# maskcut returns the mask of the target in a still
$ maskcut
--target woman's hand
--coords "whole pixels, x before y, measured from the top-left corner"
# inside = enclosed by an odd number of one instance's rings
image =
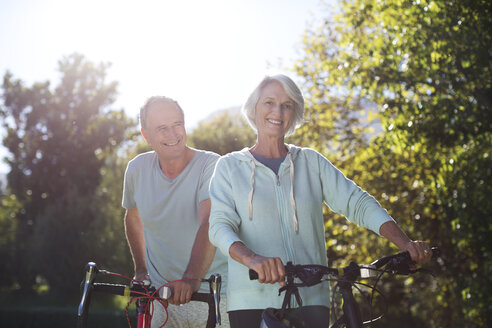
[[[233,259],[258,273],[258,281],[261,283],[268,283],[273,284],[278,282],[281,286],[285,286],[285,268],[280,258],[265,257],[255,253],[248,248],[241,242],[234,242],[229,249],[229,253]]]
[[[263,256],[256,254],[249,258],[245,263],[248,268],[253,270],[258,273],[258,281],[261,283],[268,283],[273,284],[278,282],[281,286],[285,286],[285,269],[283,264],[280,258],[263,257]]]
[[[381,225],[380,230],[380,234],[382,235],[392,242],[402,251],[408,251],[410,255],[412,260],[418,264],[422,264],[430,260],[432,256],[431,248],[427,242],[421,241],[414,241],[409,238],[399,227],[394,221],[388,221]]]
[[[402,247],[402,251],[407,251],[409,252],[412,259],[412,260],[418,264],[422,264],[427,262],[430,260],[432,256],[432,252],[431,248],[427,242],[423,241],[409,241]]]

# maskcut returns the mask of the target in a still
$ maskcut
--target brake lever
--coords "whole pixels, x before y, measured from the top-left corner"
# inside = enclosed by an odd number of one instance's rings
[[[221,325],[221,318],[219,305],[220,303],[221,281],[221,275],[216,273],[215,273],[210,276],[209,281],[210,285],[210,289],[213,295],[214,299],[215,308],[216,322],[217,324]]]
[[[90,300],[90,293],[93,287],[94,281],[99,270],[94,262],[90,262],[86,264],[85,273],[85,279],[83,283],[83,290],[82,294],[81,301],[78,308],[78,318],[82,317]]]

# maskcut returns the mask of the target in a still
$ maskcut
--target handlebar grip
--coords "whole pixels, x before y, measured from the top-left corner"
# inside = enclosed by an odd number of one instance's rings
[[[258,278],[258,273],[255,271],[251,269],[249,269],[249,279],[252,280],[257,280]]]

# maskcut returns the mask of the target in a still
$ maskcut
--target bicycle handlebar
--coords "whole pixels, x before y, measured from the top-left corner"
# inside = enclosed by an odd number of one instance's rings
[[[170,288],[166,286],[159,289],[157,293],[155,287],[144,287],[140,285],[136,284],[132,286],[118,284],[102,283],[93,283],[93,290],[95,291],[107,293],[115,295],[126,296],[138,297],[147,294],[154,295],[160,299],[167,300],[170,296]]]
[[[137,284],[135,284],[132,286],[117,284],[103,283],[93,283],[93,290],[99,292],[109,293],[109,294],[125,296],[136,297],[142,296],[146,294],[152,295],[155,293],[157,294],[155,296],[163,300],[168,300],[171,296],[171,290],[169,287],[165,286],[159,289],[157,293],[156,292],[156,288],[152,287],[143,287]],[[196,292],[191,295],[191,301],[198,301],[207,303],[215,305],[215,297],[213,293],[204,293]],[[220,323],[220,312],[218,309],[216,312],[216,319],[217,323]]]
[[[386,256],[375,261],[370,264],[373,265],[377,268],[379,268],[387,263],[392,259],[396,259],[404,261],[411,261],[411,258],[409,252],[405,251],[406,252],[402,252],[392,255]],[[431,250],[432,254],[432,258],[436,258],[440,256],[440,249],[437,247],[432,247]]]
[[[356,301],[352,293],[352,288],[361,282],[355,281],[359,278],[367,278],[381,275],[386,272],[394,274],[402,274],[407,275],[424,269],[415,269],[412,267],[415,263],[411,258],[409,252],[402,252],[392,255],[386,256],[375,261],[368,265],[359,265],[354,262],[343,268],[333,268],[321,265],[295,265],[289,262],[285,265],[285,285],[279,289],[279,295],[285,291],[282,307],[277,315],[281,319],[285,318],[288,309],[291,309],[292,297],[294,297],[298,306],[302,308],[302,299],[299,293],[298,287],[306,287],[313,286],[327,280],[322,278],[326,275],[336,276],[337,284],[335,288],[338,288],[343,299],[343,316],[337,319],[335,316],[335,324],[331,327],[361,327],[366,323],[374,322],[380,318],[373,318],[369,321],[363,322],[360,310]],[[258,274],[253,270],[249,270],[249,275],[251,280],[258,279]],[[432,250],[432,258],[438,257],[440,252],[435,246]],[[365,285],[377,292],[376,286],[378,278],[373,286]],[[371,294],[370,302],[373,300]],[[332,310],[334,314],[333,306]]]
[[[375,272],[380,268],[386,265],[390,265],[389,271],[395,274],[406,274],[413,273],[409,266],[414,264],[409,253],[406,251],[384,257],[377,260],[368,265],[358,265],[352,262],[350,265],[344,268],[333,268],[321,265],[315,265],[311,264],[305,265],[295,265],[290,262],[288,262],[285,266],[286,277],[290,276],[299,278],[303,282],[302,286],[311,286],[320,282],[322,277],[325,275],[342,276],[350,273],[354,273],[362,278],[367,278],[375,276]],[[258,273],[250,268],[249,273],[250,280],[254,280],[258,279]],[[431,248],[432,254],[432,258],[437,258],[440,254],[440,249],[436,247]]]
[[[82,283],[82,292],[81,301],[78,308],[78,318],[77,327],[86,327],[88,310],[92,290],[116,295],[136,297],[146,297],[150,296],[166,300],[171,297],[171,289],[165,285],[157,290],[153,287],[140,284],[127,285],[106,283],[95,283],[96,274],[100,272],[94,262],[90,262],[86,265],[85,272],[85,279]],[[210,293],[202,293],[196,292],[191,295],[191,301],[197,301],[209,303],[209,317],[207,321],[207,327],[215,327],[216,324],[221,324],[220,308],[221,276],[217,273],[212,275],[207,279],[202,279],[202,282],[209,282]]]

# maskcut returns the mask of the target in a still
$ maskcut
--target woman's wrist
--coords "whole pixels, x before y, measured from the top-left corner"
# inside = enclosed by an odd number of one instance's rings
[[[242,242],[236,241],[230,246],[229,251],[229,255],[236,261],[250,268],[250,264],[257,255],[257,254],[245,246]]]
[[[405,250],[412,241],[394,221],[389,221],[382,224],[380,228],[380,234],[397,246],[401,251]]]

